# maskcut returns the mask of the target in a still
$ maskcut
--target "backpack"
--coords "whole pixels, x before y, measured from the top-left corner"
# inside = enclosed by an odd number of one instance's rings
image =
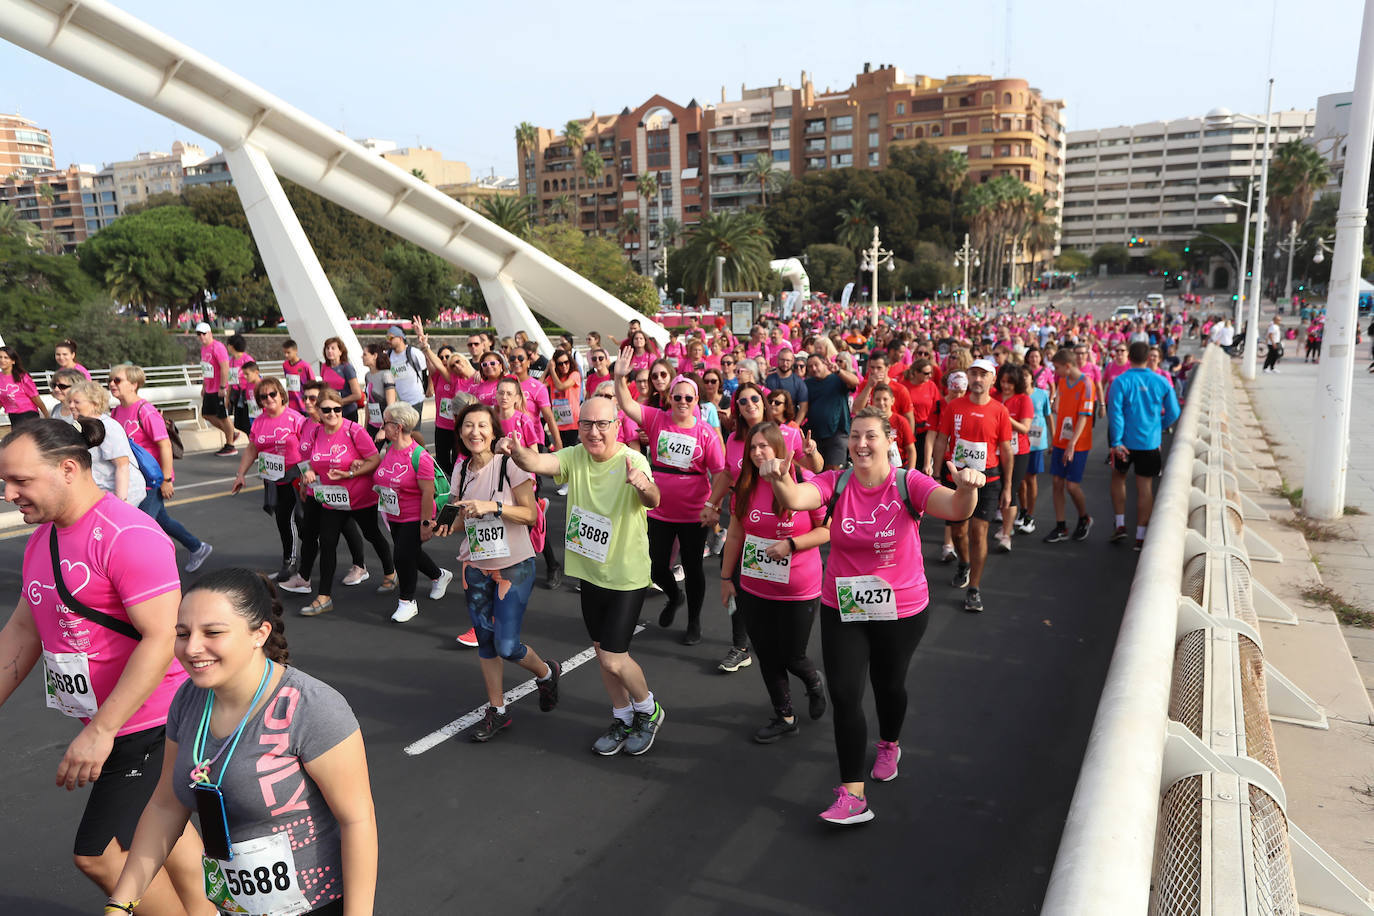
[[[897,468],[896,484],[900,498],[911,518],[918,523],[922,517],[922,513],[914,507],[910,499],[907,478],[905,469]],[[825,524],[829,522],[839,498],[847,486],[854,472],[853,467],[844,470],[838,479],[827,505]]]
[[[165,479],[161,467],[148,451],[130,438],[129,442],[135,463],[144,478],[148,488],[153,489],[160,487]]]
[[[435,475],[435,506],[436,514],[447,505],[450,497],[450,482],[445,472],[436,461],[434,465]],[[423,447],[416,444],[410,454],[412,468],[418,476],[420,460],[419,453],[424,451]]]
[[[421,362],[418,366],[416,361],[412,361],[412,356],[415,352],[415,348],[407,345],[406,349],[405,358],[406,362],[416,374],[420,381],[422,392],[429,393],[430,389],[430,380],[427,362]]]
[[[169,419],[161,409],[157,408],[145,399],[144,404],[158,412],[164,423],[172,451],[172,459],[179,459],[184,457],[185,449],[177,427],[173,421]],[[139,418],[141,423],[142,411],[140,411]]]
[[[531,544],[535,553],[542,553],[546,541],[547,527],[545,508],[547,501],[542,499],[536,499],[537,514],[535,523],[528,528]],[[509,490],[510,486],[508,471],[510,456],[502,456],[499,477],[499,488]],[[465,489],[467,465],[465,460],[461,466],[459,481],[459,494],[461,498]]]

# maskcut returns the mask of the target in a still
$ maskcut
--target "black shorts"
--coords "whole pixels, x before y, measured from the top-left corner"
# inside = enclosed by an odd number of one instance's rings
[[[1156,478],[1162,474],[1162,454],[1159,448],[1148,450],[1132,450],[1125,460],[1113,456],[1113,466],[1117,472],[1124,474],[1134,465],[1136,476]]]
[[[978,492],[977,502],[969,518],[987,522],[992,521],[998,508],[1003,484],[1001,477],[995,477],[986,480],[985,484]],[[941,484],[950,489],[958,489],[948,477],[941,477]],[[957,521],[947,521],[946,525],[953,525],[962,524],[969,519]]]
[[[842,467],[846,464],[847,456],[848,432],[842,432],[818,441],[818,450],[822,456],[824,467]]]
[[[159,780],[164,754],[165,726],[157,727],[117,737],[99,777],[93,785],[73,844],[73,853],[78,856],[97,857],[104,853],[114,838],[125,851],[130,849],[137,824]]]
[[[228,416],[224,400],[220,393],[203,393],[202,399],[201,414],[206,417],[225,418]]]
[[[580,596],[582,615],[589,638],[604,650],[610,652],[625,653],[629,651],[630,643],[639,620],[647,588],[624,591],[603,588],[583,579]]]

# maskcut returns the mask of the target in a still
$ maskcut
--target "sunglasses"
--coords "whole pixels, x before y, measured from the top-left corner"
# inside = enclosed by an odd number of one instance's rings
[[[606,361],[606,356],[592,356],[590,361],[598,363]]]
[[[694,395],[672,395],[672,400],[677,403],[691,403],[696,400]]]
[[[775,400],[770,400],[770,406],[781,407],[785,406],[786,401],[779,399]]]
[[[482,368],[501,368],[501,363],[494,361],[485,361],[480,364]]]
[[[754,404],[759,404],[762,402],[762,398],[757,395],[746,395],[738,398],[736,402],[746,402]]]
[[[73,386],[65,384],[53,384],[53,390],[62,391],[68,390]]]
[[[482,345],[478,342],[468,342],[467,347],[471,349],[479,349]]]
[[[565,359],[554,362],[556,366],[566,366],[571,365],[569,361]]]
[[[513,363],[522,363],[527,361],[527,357],[513,355],[508,359]]]
[[[665,379],[670,377],[668,373],[664,372],[656,372],[652,373],[651,377],[655,379]]]
[[[732,360],[722,360],[721,362],[723,366],[734,366],[735,362]]]
[[[258,404],[262,404],[267,401],[279,399],[279,394],[274,391],[269,391],[257,396],[256,400]]]
[[[322,414],[343,414],[343,406],[321,406],[318,411]]]

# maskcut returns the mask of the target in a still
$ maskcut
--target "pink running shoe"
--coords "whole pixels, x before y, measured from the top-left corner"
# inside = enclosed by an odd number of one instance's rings
[[[833,825],[852,825],[866,822],[874,818],[874,812],[867,807],[866,799],[855,796],[841,785],[834,788],[836,799],[830,807],[819,815],[822,820]]]
[[[477,647],[479,644],[477,637],[475,635],[475,628],[470,627],[469,630],[458,636],[456,641],[461,645],[467,647]]]
[[[898,765],[901,755],[901,749],[897,743],[879,740],[875,745],[876,751],[876,759],[870,775],[873,779],[882,782],[892,781],[898,774]]]

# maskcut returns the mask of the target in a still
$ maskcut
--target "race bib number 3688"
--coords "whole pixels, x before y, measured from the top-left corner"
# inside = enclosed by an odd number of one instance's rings
[[[597,562],[606,562],[613,528],[610,519],[575,505],[569,506],[565,545],[567,549]]]

